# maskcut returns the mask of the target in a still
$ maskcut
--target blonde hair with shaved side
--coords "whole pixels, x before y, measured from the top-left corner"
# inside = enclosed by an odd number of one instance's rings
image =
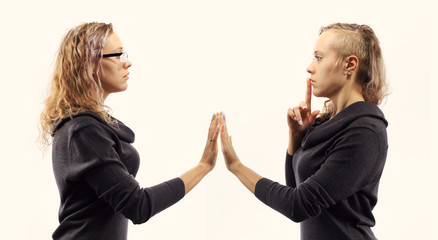
[[[320,35],[324,32],[330,30],[336,31],[337,39],[333,41],[331,47],[338,55],[338,60],[333,68],[335,68],[341,64],[346,57],[353,55],[359,59],[359,66],[357,72],[357,79],[363,86],[362,93],[365,101],[380,105],[385,97],[388,95],[388,88],[386,80],[386,72],[378,39],[371,27],[364,25],[340,23],[335,23],[321,28]],[[330,100],[326,100],[321,116],[329,114],[332,115],[334,111],[334,107]]]

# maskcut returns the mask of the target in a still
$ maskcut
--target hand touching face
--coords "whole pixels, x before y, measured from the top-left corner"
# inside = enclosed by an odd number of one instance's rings
[[[331,47],[333,43],[337,38],[337,33],[334,31],[327,31],[322,33],[315,44],[314,53],[314,57],[310,65],[308,66],[307,71],[310,75],[311,82],[313,86],[313,94],[317,97],[324,97],[331,98],[337,96],[345,83],[344,81],[345,75],[341,65],[336,65],[339,58],[335,50]]]
[[[301,103],[297,106],[288,110],[288,125],[291,130],[294,134],[304,134],[308,127],[314,124],[316,118],[320,111],[319,110],[312,112],[311,109],[312,87],[311,79],[307,79],[306,86],[306,90],[305,101]]]

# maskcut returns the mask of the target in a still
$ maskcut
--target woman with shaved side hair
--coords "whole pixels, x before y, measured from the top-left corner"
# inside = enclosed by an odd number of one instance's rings
[[[305,101],[287,111],[287,119],[289,130],[289,141],[286,158],[286,186],[272,181],[257,174],[241,162],[234,150],[223,117],[221,135],[222,149],[227,167],[261,201],[296,222],[301,222],[301,239],[310,240],[355,240],[376,239],[371,229],[376,224],[372,211],[377,202],[378,186],[385,162],[388,148],[386,129],[387,123],[381,110],[377,107],[386,95],[386,86],[385,71],[379,42],[374,32],[368,25],[344,24],[337,23],[322,28],[314,50],[314,59],[306,70],[310,75],[307,84]],[[324,106],[323,112],[311,110],[311,100],[312,94],[317,97],[325,97],[329,99]]]
[[[220,114],[213,114],[204,151],[199,163],[181,176],[149,188],[141,188],[134,178],[139,168],[139,155],[132,145],[134,141],[134,131],[109,114],[104,102],[109,94],[124,91],[127,87],[131,63],[119,37],[113,30],[112,24],[96,23],[85,23],[70,30],[61,43],[55,65],[49,94],[45,101],[45,107],[41,115],[41,141],[46,148],[52,142],[52,158],[55,177],[61,200],[59,215],[60,224],[53,234],[53,239],[70,239],[74,240],[87,239],[118,240],[127,239],[128,218],[135,224],[144,223],[153,216],[181,199],[210,171],[214,168],[218,152],[217,140],[220,129],[219,124]]]

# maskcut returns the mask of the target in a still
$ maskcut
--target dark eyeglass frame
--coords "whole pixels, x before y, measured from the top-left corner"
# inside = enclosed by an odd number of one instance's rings
[[[126,60],[128,59],[128,55],[127,52],[122,52],[120,53],[116,53],[104,54],[103,53],[102,58],[113,57],[120,57],[124,54],[126,55],[125,59],[126,59],[125,61],[120,61],[122,62],[126,62]]]
[[[103,58],[110,57],[117,57],[121,56],[124,52],[120,53],[116,53],[104,54],[102,56]]]

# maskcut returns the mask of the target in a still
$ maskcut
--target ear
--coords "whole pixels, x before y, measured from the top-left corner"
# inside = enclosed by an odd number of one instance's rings
[[[347,57],[346,56],[344,64],[345,66],[344,74],[349,75],[350,75],[358,69],[359,62],[358,58],[354,55],[351,55]]]

